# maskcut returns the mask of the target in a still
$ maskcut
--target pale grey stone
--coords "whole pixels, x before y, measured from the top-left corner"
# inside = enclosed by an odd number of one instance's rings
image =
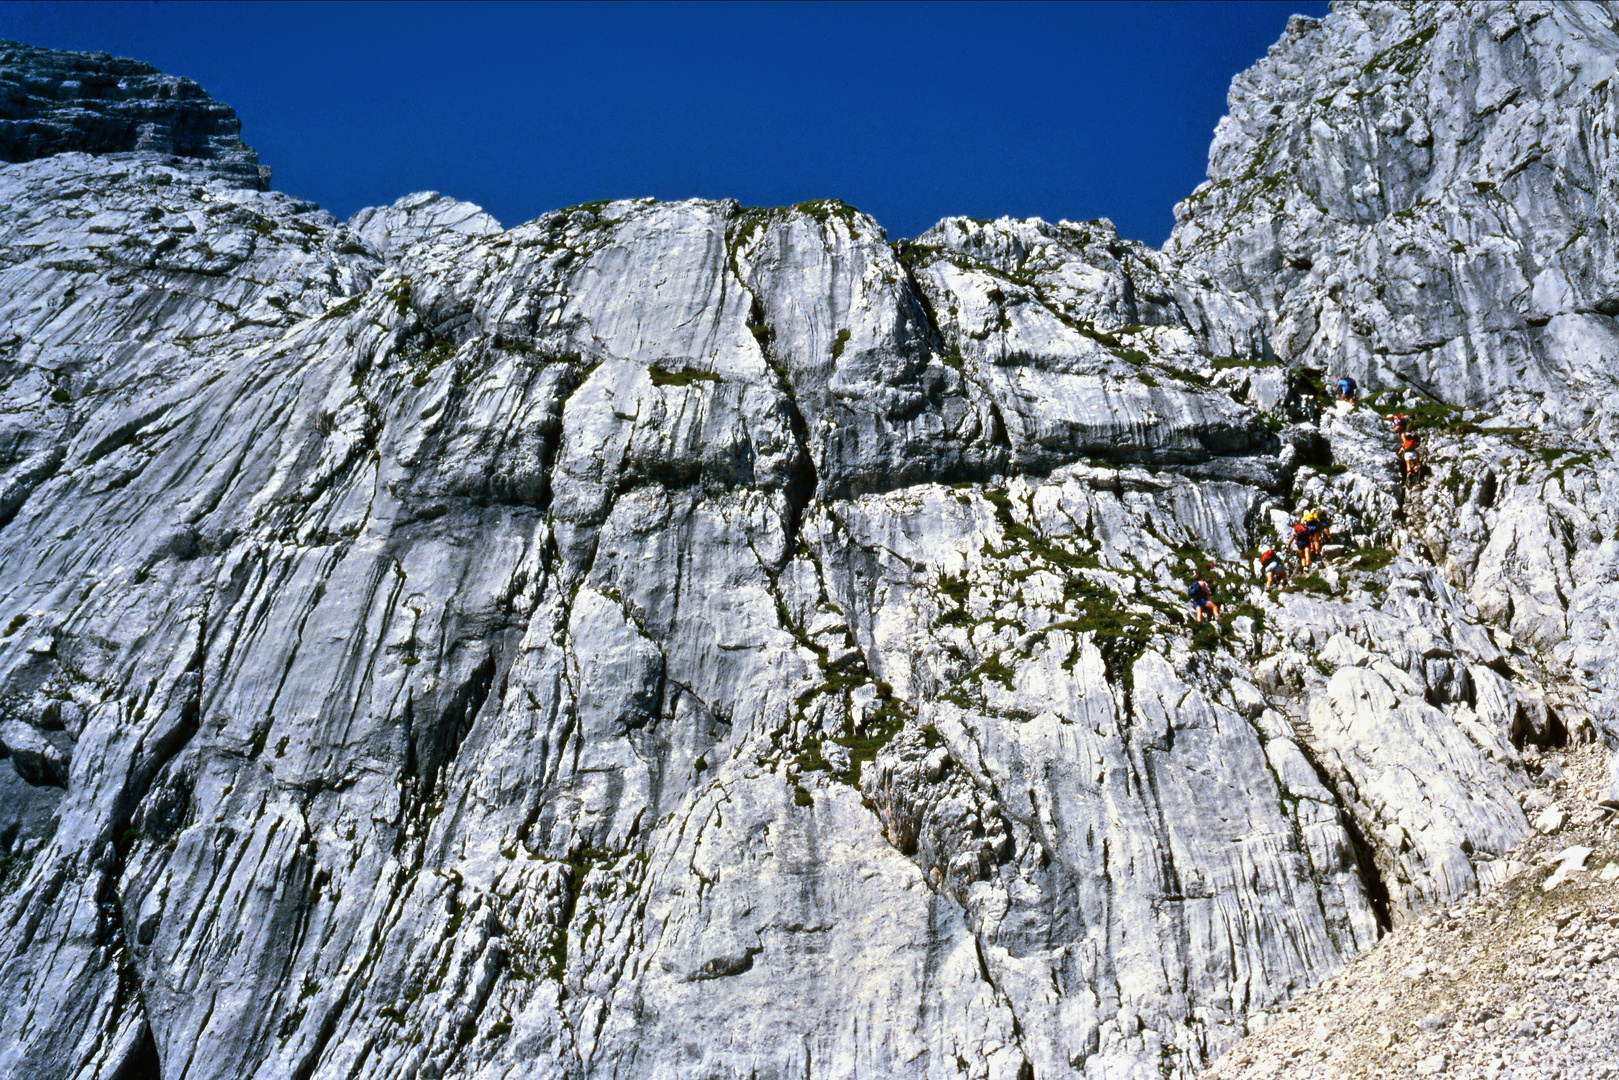
[[[717,1076],[1189,1077],[1394,928],[1509,879],[1562,745],[1614,736],[1619,510],[1602,406],[1608,192],[1599,62],[1614,55],[1609,9],[1556,4],[1487,32],[1483,7],[1423,30],[1423,10],[1367,3],[1302,21],[1236,87],[1200,192],[1163,253],[1121,239],[1110,223],[951,219],[901,244],[840,202],[761,211],[730,202],[625,200],[560,210],[507,230],[473,205],[425,192],[339,223],[310,203],[248,186],[201,157],[87,146],[0,165],[0,731],[18,775],[0,787],[6,892],[0,903],[0,1074],[111,1080],[149,1066],[193,1078]],[[1373,409],[1326,406],[1312,386],[1324,369],[1350,371],[1392,411],[1435,397],[1511,423],[1425,433],[1426,477],[1402,483],[1388,425]],[[1259,594],[1252,558],[1316,505],[1334,519],[1330,562],[1288,591]],[[1197,573],[1212,581],[1230,632],[1192,626],[1185,585]],[[1532,131],[1560,164],[1528,159]]]

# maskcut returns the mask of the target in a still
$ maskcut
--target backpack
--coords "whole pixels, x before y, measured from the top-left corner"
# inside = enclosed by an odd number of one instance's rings
[[[1302,535],[1308,531],[1306,526],[1303,521],[1295,523],[1293,529],[1295,536]]]
[[[1193,582],[1188,590],[1189,599],[1195,602],[1200,602],[1207,598],[1207,592],[1201,582]]]
[[[1261,566],[1265,565],[1277,559],[1276,553],[1274,549],[1268,549],[1261,554]]]
[[[1348,376],[1344,376],[1338,381],[1338,385],[1341,390],[1347,393],[1352,393],[1356,388],[1355,380]]]

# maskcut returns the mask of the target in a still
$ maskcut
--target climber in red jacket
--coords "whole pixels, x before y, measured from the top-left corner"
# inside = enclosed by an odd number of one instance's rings
[[[1421,467],[1418,440],[1412,434],[1406,434],[1402,440],[1400,459],[1403,471],[1403,477],[1408,480],[1416,474]]]
[[[1265,578],[1264,590],[1268,592],[1284,579],[1286,572],[1282,562],[1273,548],[1264,551],[1260,558],[1260,566]]]

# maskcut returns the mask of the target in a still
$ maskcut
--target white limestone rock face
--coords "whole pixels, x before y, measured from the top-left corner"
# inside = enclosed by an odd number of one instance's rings
[[[1525,1],[1450,9],[1387,3],[1339,4],[1324,21],[1295,17],[1265,60],[1236,78],[1210,153],[1209,180],[1177,207],[1177,228],[1165,250],[1186,277],[1248,300],[1275,354],[1304,373],[1349,373],[1384,411],[1429,410],[1461,436],[1435,444],[1448,494],[1427,485],[1413,508],[1425,548],[1490,620],[1509,632],[1551,685],[1549,725],[1572,732],[1595,726],[1619,750],[1619,708],[1611,678],[1619,652],[1602,597],[1613,575],[1612,531],[1601,531],[1615,499],[1613,357],[1619,352],[1613,172],[1614,78],[1619,61],[1619,15],[1612,5]],[[1619,796],[1619,759],[1614,757],[1614,795]]]
[[[1507,412],[1525,422],[1579,428],[1593,421],[1613,389],[1611,368],[1596,358],[1614,355],[1619,282],[1614,235],[1615,58],[1619,53],[1619,20],[1610,4],[1520,1],[1452,8],[1379,2],[1338,4],[1322,22],[1296,15],[1265,60],[1236,78],[1210,154],[1209,179],[1176,208],[1178,225],[1166,249],[1181,266],[1255,302],[1278,354],[1292,361],[1352,375],[1370,389],[1413,389],[1451,403]]]
[[[205,159],[124,150],[50,153],[0,168],[0,747],[0,1032],[0,1075],[57,1078],[765,1076],[1189,1077],[1244,1034],[1251,1018],[1337,970],[1390,927],[1494,882],[1497,861],[1532,832],[1520,803],[1547,745],[1607,734],[1614,714],[1611,470],[1598,433],[1502,427],[1523,412],[1475,338],[1423,361],[1480,391],[1398,399],[1427,425],[1428,476],[1402,485],[1381,419],[1323,406],[1314,354],[1280,332],[1290,292],[1264,293],[1247,260],[1302,211],[1227,207],[1235,241],[1184,224],[1168,253],[1121,240],[1109,223],[947,220],[917,240],[892,244],[875,221],[836,201],[765,211],[725,202],[628,200],[569,208],[506,230],[476,207],[426,192],[339,223],[309,203],[242,185]],[[1356,7],[1291,32],[1235,99],[1243,117],[1322,78],[1320,41],[1406,33],[1394,9]],[[1302,506],[1328,506],[1343,553],[1277,595],[1259,592],[1251,560]],[[1581,9],[1556,8],[1500,37],[1455,37],[1457,55],[1532,34],[1572,36]],[[1191,621],[1189,575],[1207,576],[1226,610],[1216,626]],[[1433,96],[1412,114],[1439,132],[1458,106]],[[1536,84],[1516,97],[1558,119],[1565,99]],[[1525,200],[1562,190],[1533,171]],[[1446,213],[1485,228],[1469,201]]]

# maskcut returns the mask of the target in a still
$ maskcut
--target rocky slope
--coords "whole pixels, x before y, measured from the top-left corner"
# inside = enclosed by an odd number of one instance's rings
[[[1404,926],[1332,978],[1265,1018],[1254,1016],[1249,1023],[1259,1030],[1208,1072],[1210,1080],[1241,1077],[1379,1077],[1598,1078],[1619,1075],[1619,1031],[1613,1021],[1619,1006],[1619,838],[1613,808],[1599,806],[1606,761],[1597,746],[1571,753],[1550,753],[1543,764],[1549,782],[1524,800],[1544,832],[1526,844],[1501,887]]]
[[[1580,297],[1611,285],[1600,92],[1527,80],[1558,57],[1614,66],[1610,10],[1526,5],[1453,12],[1379,5],[1301,21],[1237,87],[1203,188],[1164,253],[1120,239],[1108,223],[951,220],[897,245],[869,218],[835,201],[764,211],[722,202],[588,204],[506,230],[475,207],[426,193],[342,222],[264,186],[238,144],[131,144],[66,86],[109,85],[136,101],[155,74],[128,61],[5,47],[10,124],[69,134],[1,167],[0,744],[4,744],[0,1075],[45,1077],[1191,1076],[1273,1010],[1423,913],[1508,880],[1547,748],[1614,739],[1612,585],[1619,545],[1605,412],[1582,397],[1607,371],[1591,341],[1562,354],[1488,259],[1451,263],[1560,377],[1530,400],[1471,374],[1506,337],[1469,322],[1420,363],[1455,380],[1413,382],[1393,360],[1350,368],[1430,432],[1430,475],[1403,487],[1380,418],[1323,404],[1320,365],[1351,353],[1295,331],[1308,303],[1325,327],[1333,259],[1342,282],[1387,279],[1363,254],[1383,226],[1335,196],[1259,204],[1243,155],[1316,126],[1302,103],[1396,67],[1402,87],[1341,89],[1342,134],[1396,93],[1430,130],[1472,146],[1452,75],[1497,48],[1564,159],[1586,153],[1594,195],[1528,169],[1494,218],[1450,195],[1461,172],[1431,180],[1446,219],[1540,242],[1540,219],[1579,222]],[[1302,505],[1329,505],[1343,551],[1277,595],[1257,592],[1250,559]],[[1263,262],[1305,232],[1326,238],[1308,273],[1284,281]],[[1205,573],[1227,608],[1217,628],[1187,620],[1184,580]],[[1348,140],[1357,169],[1416,151]],[[186,90],[186,108],[217,120],[229,111]],[[1354,67],[1373,41],[1401,63]],[[1372,325],[1439,316],[1377,308]]]

